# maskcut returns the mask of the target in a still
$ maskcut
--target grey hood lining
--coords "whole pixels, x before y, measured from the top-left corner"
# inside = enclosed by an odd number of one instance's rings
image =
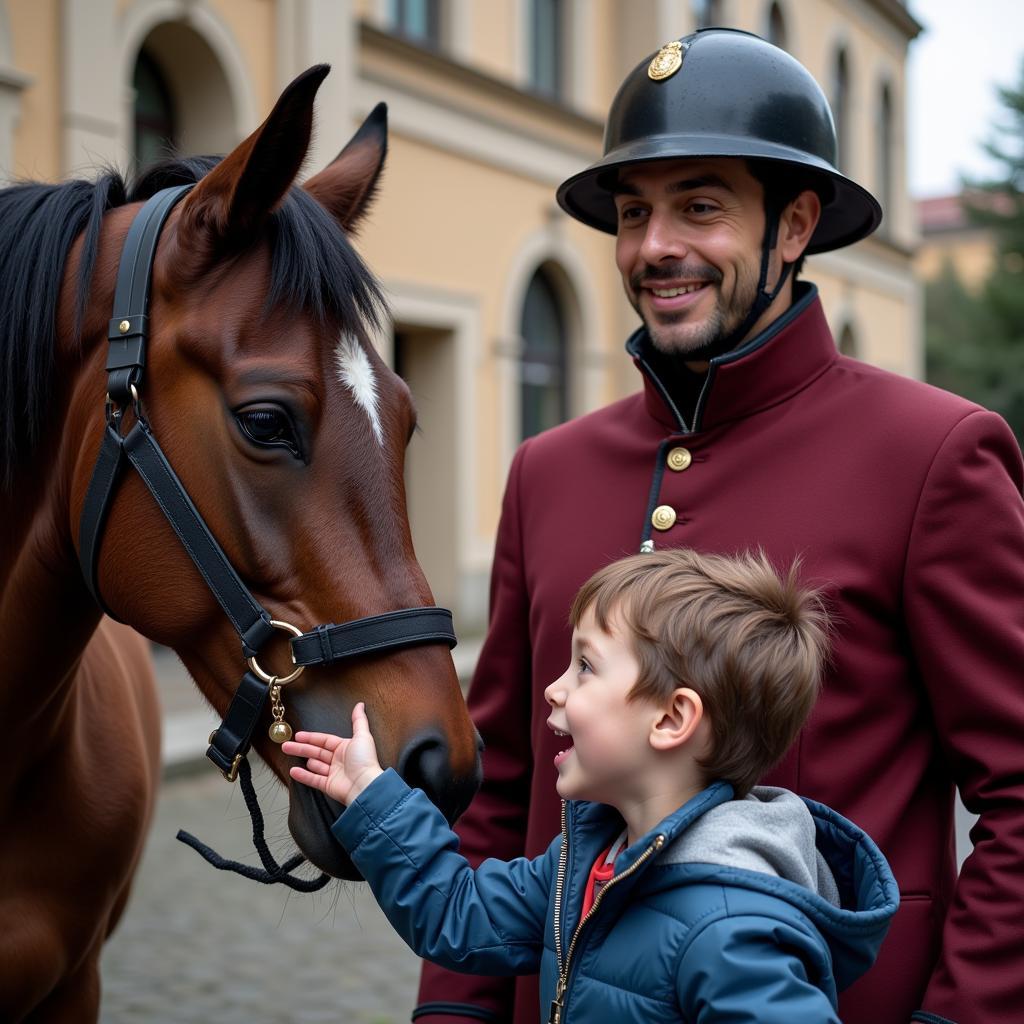
[[[696,863],[711,864],[753,871],[781,878],[806,888],[836,907],[840,906],[839,891],[834,877],[816,844],[816,828],[811,814],[803,800],[788,790],[771,787],[755,787],[744,799],[728,801],[709,810],[688,827],[658,858],[660,864]]]

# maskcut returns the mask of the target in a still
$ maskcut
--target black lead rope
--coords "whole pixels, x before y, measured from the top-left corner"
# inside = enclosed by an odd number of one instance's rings
[[[263,869],[224,858],[209,846],[187,831],[179,829],[176,838],[199,853],[214,868],[233,872],[255,881],[268,885],[279,883],[299,892],[310,893],[321,889],[329,883],[331,877],[324,873],[315,878],[309,879],[294,876],[290,873],[307,860],[301,854],[293,856],[283,864],[278,864],[267,846],[264,834],[264,820],[251,779],[251,767],[244,757],[238,765],[238,776],[253,826],[252,835],[253,843],[263,865]]]

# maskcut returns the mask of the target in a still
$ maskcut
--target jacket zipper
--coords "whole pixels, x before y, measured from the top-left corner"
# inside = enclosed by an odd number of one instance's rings
[[[554,999],[550,1008],[548,1024],[561,1024],[572,958],[582,929],[592,919],[608,890],[617,883],[631,875],[664,845],[665,836],[658,834],[652,843],[627,869],[610,879],[597,895],[589,911],[580,921],[573,935],[563,963],[560,922],[563,893],[568,860],[568,838],[566,802],[562,800],[561,825],[563,841],[555,884],[554,935],[556,962],[559,975]]]

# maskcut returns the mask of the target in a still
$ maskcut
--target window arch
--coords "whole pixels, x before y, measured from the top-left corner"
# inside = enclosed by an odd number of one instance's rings
[[[837,140],[837,164],[839,168],[844,169],[849,158],[850,78],[849,58],[845,47],[840,45],[835,56],[832,72],[831,104],[836,128]]]
[[[520,322],[521,345],[519,358],[520,436],[524,439],[558,424],[568,418],[568,370],[566,316],[550,266],[540,266],[531,278],[523,301]]]
[[[160,66],[146,50],[142,48],[138,55],[133,72],[135,137],[134,144],[134,159],[137,167],[144,167],[167,155],[178,146],[177,122],[172,94]]]
[[[781,7],[778,2],[772,2],[768,10],[766,39],[781,49],[788,49],[788,41],[785,21]]]
[[[891,217],[895,192],[894,185],[894,166],[895,150],[894,117],[892,94],[888,81],[881,83],[878,99],[876,154],[877,161],[876,178],[877,192],[885,217],[883,221],[883,232],[889,234],[892,222]]]
[[[128,65],[135,86],[134,115],[129,122],[136,132],[131,148],[142,164],[165,155],[169,145],[186,154],[213,154],[226,152],[240,140],[234,99],[225,64],[205,33],[195,26],[179,21],[162,21],[152,25],[137,45],[134,58]]]

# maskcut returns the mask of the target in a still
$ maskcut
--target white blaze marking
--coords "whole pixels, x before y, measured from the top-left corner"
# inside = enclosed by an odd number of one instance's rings
[[[383,447],[384,441],[383,431],[380,420],[377,384],[374,371],[367,355],[355,337],[348,335],[343,335],[336,348],[335,355],[340,380],[351,392],[357,404],[366,412],[378,443]]]

